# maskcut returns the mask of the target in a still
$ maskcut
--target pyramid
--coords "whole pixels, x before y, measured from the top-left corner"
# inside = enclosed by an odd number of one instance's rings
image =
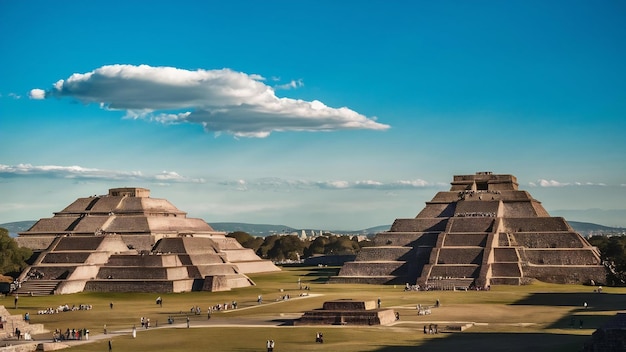
[[[512,175],[497,175],[490,172],[478,172],[474,175],[454,175],[450,190],[438,193],[414,219],[395,219],[389,231],[378,233],[374,239],[374,246],[362,248],[355,261],[346,263],[332,282],[367,283],[385,284],[390,283],[434,289],[466,289],[470,287],[484,288],[499,284],[524,284],[534,279],[554,283],[605,283],[605,272],[598,249],[593,247],[561,217],[551,217],[541,204],[526,191],[519,190],[516,177]]]
[[[28,231],[20,233],[16,239],[20,246],[31,247],[38,257],[19,277],[23,284],[17,293],[31,294],[70,293],[85,291],[106,292],[182,292],[200,290],[219,291],[255,284],[244,274],[281,270],[271,262],[260,258],[250,249],[243,248],[235,239],[226,237],[224,232],[218,232],[201,219],[191,218],[164,199],[150,198],[150,190],[142,188],[112,188],[107,195],[80,198],[52,217],[40,219]]]

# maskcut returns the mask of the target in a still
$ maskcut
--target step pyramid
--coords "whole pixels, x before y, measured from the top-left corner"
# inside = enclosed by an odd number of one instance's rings
[[[225,233],[216,231],[202,219],[190,218],[166,200],[151,198],[149,189],[141,188],[112,188],[107,195],[80,198],[52,217],[40,219],[27,231],[20,233],[16,240],[20,245],[33,249],[38,257],[20,276],[21,286],[18,293],[36,295],[55,293],[59,294],[85,291],[104,292],[181,292],[199,290],[221,291],[255,284],[245,274],[250,273],[276,271],[281,270],[271,262],[260,258],[251,250],[244,248],[233,238],[227,238]]]
[[[332,278],[330,282],[339,282],[418,285],[422,288],[443,289],[466,289],[471,286],[485,288],[497,284],[524,284],[534,279],[555,283],[605,283],[605,272],[597,248],[593,247],[561,217],[551,217],[541,204],[526,191],[518,189],[517,178],[512,175],[497,175],[490,172],[479,172],[474,175],[454,175],[450,190],[438,193],[414,219],[395,219],[389,231],[378,233],[374,239],[375,246],[363,248],[354,261],[345,263],[337,276]]]

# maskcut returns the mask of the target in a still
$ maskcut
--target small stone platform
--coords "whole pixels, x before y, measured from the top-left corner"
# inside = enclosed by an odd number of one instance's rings
[[[389,325],[396,321],[395,312],[391,309],[378,309],[375,301],[363,301],[347,299],[343,300],[328,301],[324,303],[322,308],[311,311],[307,311],[300,319],[294,320],[294,325]]]

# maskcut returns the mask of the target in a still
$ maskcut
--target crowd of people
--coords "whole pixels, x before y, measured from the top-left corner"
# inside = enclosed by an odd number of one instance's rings
[[[90,310],[94,307],[93,306],[89,304],[80,304],[79,306],[73,305],[71,307],[67,304],[63,305],[61,305],[55,308],[50,307],[42,310],[38,310],[38,314],[40,315],[47,314],[56,314],[60,312],[66,312],[82,310]]]
[[[64,334],[61,329],[56,329],[53,333],[53,341],[55,342],[67,340],[89,340],[89,330],[85,328],[81,329],[71,329],[67,328]]]

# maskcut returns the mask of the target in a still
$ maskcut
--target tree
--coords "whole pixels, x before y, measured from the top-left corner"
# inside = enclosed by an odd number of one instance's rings
[[[245,232],[241,231],[238,231],[227,234],[227,237],[235,238],[244,248],[248,248],[254,250],[256,253],[263,243],[264,242],[263,238],[259,237],[255,237]]]
[[[16,241],[9,236],[9,230],[0,227],[0,274],[9,274],[18,275],[27,265],[26,260],[31,257],[32,253],[30,249],[23,247],[19,247]]]
[[[610,286],[626,286],[626,237],[622,236],[592,236],[588,241],[600,250],[602,260],[607,271],[606,284]]]

